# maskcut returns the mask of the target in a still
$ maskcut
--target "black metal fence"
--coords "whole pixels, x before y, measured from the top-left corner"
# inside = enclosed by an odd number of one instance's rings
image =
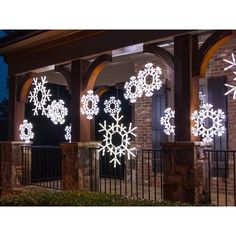
[[[22,146],[22,166],[23,174],[22,172],[23,182],[26,185],[35,185],[48,188],[57,189],[61,189],[62,167],[62,160],[61,149],[60,147],[44,146]]]
[[[236,167],[235,165],[236,151],[209,150],[205,150],[205,155],[207,159],[207,178],[208,184],[207,182],[208,192],[208,202],[214,205],[222,206],[226,206],[230,205],[232,206],[236,206]]]
[[[115,169],[112,161],[110,164],[110,162],[114,157],[109,155],[103,156],[98,151],[98,149],[89,149],[90,154],[89,157],[88,173],[90,173],[88,177],[88,181],[90,184],[90,190],[93,191],[105,192],[106,193],[123,195],[135,198],[139,198],[151,200],[161,200],[163,197],[163,161],[162,150],[141,150],[137,151],[136,155],[128,160],[127,157],[119,157],[120,165],[118,163]]]

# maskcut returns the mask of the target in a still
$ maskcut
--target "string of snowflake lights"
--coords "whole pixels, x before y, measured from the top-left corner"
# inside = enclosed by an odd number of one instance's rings
[[[160,80],[160,76],[162,73],[162,72],[161,68],[157,66],[157,67],[154,68],[152,63],[147,63],[145,66],[144,70],[140,70],[138,74],[138,78],[140,82],[141,87],[145,94],[145,96],[149,97],[153,95],[154,90],[159,90],[162,86],[162,80]]]
[[[102,129],[98,131],[101,132],[106,132],[103,136],[103,144],[100,144],[100,147],[99,152],[103,151],[102,152],[103,157],[104,156],[106,151],[109,155],[114,157],[110,161],[110,163],[114,162],[114,168],[116,168],[117,162],[120,166],[121,165],[121,161],[117,158],[123,155],[127,154],[129,160],[131,156],[135,156],[134,152],[137,148],[130,148],[130,136],[136,136],[136,135],[133,131],[138,127],[132,127],[132,123],[129,124],[129,128],[127,130],[127,127],[123,125],[125,124],[120,124],[120,122],[123,118],[123,116],[120,116],[118,111],[115,115],[111,115],[115,122],[108,126],[105,120],[103,124],[99,123],[99,124]],[[121,138],[120,139],[120,143],[116,144],[115,142],[119,139],[117,137]]]
[[[30,124],[27,120],[23,120],[23,123],[19,126],[20,134],[20,139],[24,141],[26,142],[24,143],[30,143],[31,139],[35,138],[34,137],[34,134],[32,130],[33,128],[33,126],[31,122]]]
[[[71,142],[71,132],[72,126],[70,123],[70,125],[65,127],[65,133],[66,131],[65,138],[65,139],[70,142]]]
[[[233,93],[233,99],[236,100],[236,85],[231,85],[226,83],[225,86],[230,88],[225,94],[226,96],[231,93]],[[227,70],[234,67],[235,65],[236,67],[236,62],[234,54],[232,52],[231,57],[232,57],[232,61],[225,59],[222,60],[224,61],[229,64],[231,64],[227,67],[223,69],[226,70]],[[236,77],[232,79],[234,80],[235,81],[236,81]],[[236,76],[236,72],[234,71],[233,72]]]
[[[132,103],[135,103],[137,99],[138,98],[142,96],[143,92],[140,82],[135,76],[132,76],[130,79],[130,81],[126,82],[124,87],[125,91],[124,95],[125,99],[130,99],[131,104]]]
[[[203,142],[207,143],[211,143],[213,141],[213,137],[216,135],[221,136],[225,132],[225,128],[223,124],[224,119],[225,121],[225,116],[224,112],[220,109],[216,110],[213,109],[213,105],[207,103],[202,106],[204,107],[198,111],[194,111],[191,118],[195,123],[193,128],[192,126],[192,132],[194,136],[200,136],[203,138]],[[205,127],[207,126],[206,123],[210,127]]]
[[[98,114],[99,110],[99,109],[97,105],[99,101],[99,99],[98,95],[93,94],[93,92],[92,90],[88,90],[86,95],[83,95],[81,101],[82,104],[81,111],[82,114],[87,116],[87,119],[93,119],[93,116]]]
[[[171,124],[171,119],[173,118],[174,120],[175,116],[175,111],[170,108],[166,108],[164,112],[164,116],[160,118],[160,122],[164,127],[164,132],[168,135],[172,134],[175,135],[175,126]]]
[[[32,85],[34,86],[33,91],[32,93],[30,90],[30,94],[29,97],[30,101],[28,102],[33,102],[34,106],[34,107],[32,110],[34,111],[33,115],[36,116],[38,116],[38,111],[41,110],[41,114],[44,115],[46,115],[46,108],[45,108],[47,100],[48,101],[50,101],[50,96],[52,96],[51,92],[50,94],[50,89],[47,90],[45,86],[46,82],[47,84],[46,77],[46,76],[42,77],[41,78],[41,82],[38,81],[40,80],[36,77],[37,78],[33,78],[33,82]],[[41,95],[41,98],[38,96]]]
[[[203,106],[203,105],[207,103],[206,97],[206,93],[205,95],[202,91],[199,91],[199,95],[200,105],[199,104],[200,110]]]
[[[65,106],[64,107],[65,103],[64,101],[60,99],[58,102],[55,100],[53,100],[51,104],[47,106],[47,118],[50,118],[53,123],[56,124],[64,124],[65,122],[65,118],[68,114],[68,110]]]
[[[111,115],[115,115],[116,113],[121,111],[120,104],[121,106],[121,101],[119,99],[115,99],[115,97],[113,96],[108,99],[110,100],[105,100],[104,104],[105,106],[104,111],[105,113],[109,113]]]

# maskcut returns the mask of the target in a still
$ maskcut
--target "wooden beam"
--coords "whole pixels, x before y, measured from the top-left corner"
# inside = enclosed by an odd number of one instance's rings
[[[193,69],[193,59],[196,53],[198,45],[196,37],[188,34],[187,35],[179,36],[174,38],[174,51],[175,59],[174,63],[175,73],[174,77],[175,79],[175,122],[176,130],[175,141],[191,141],[194,139],[191,133],[191,113],[194,109],[198,108],[199,99],[198,90],[198,78],[193,79],[192,75]]]
[[[56,42],[49,42],[17,52],[5,54],[6,61],[9,65],[9,74],[12,75],[26,72],[35,69],[50,65],[62,63],[93,55],[101,54],[115,49],[136,44],[166,39],[177,35],[181,35],[187,32],[193,32],[193,30],[106,30],[106,31],[90,32],[91,35],[74,37],[62,38]]]

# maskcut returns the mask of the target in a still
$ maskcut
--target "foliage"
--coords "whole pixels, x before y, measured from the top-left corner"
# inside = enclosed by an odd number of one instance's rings
[[[14,194],[3,197],[0,198],[0,206],[187,206],[186,204],[180,203],[172,203],[163,201],[161,202],[155,201],[151,201],[139,199],[134,199],[118,195],[113,195],[105,193],[94,192],[74,191],[52,192],[46,191],[48,192],[24,192],[18,195]]]

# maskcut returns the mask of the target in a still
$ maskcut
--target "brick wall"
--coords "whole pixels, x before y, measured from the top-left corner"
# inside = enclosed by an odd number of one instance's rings
[[[152,147],[152,97],[141,96],[143,97],[137,99],[137,101],[133,106],[133,118],[134,124],[137,128],[136,132],[137,136],[134,142],[133,143],[136,147],[138,149],[151,149]],[[135,70],[135,75],[137,75],[139,70],[143,69],[146,63],[150,62],[154,64],[154,66],[159,66],[162,70],[162,74],[161,78],[164,79],[165,82],[168,87],[171,87],[171,82],[173,78],[173,72],[169,67],[164,64],[161,58],[157,57],[156,56],[154,60],[153,60],[140,63],[136,63],[134,66]],[[169,96],[168,100],[167,98],[167,104],[171,103],[171,96]]]
[[[236,40],[232,40],[231,42],[225,45],[219,49],[218,50],[214,56],[210,61],[207,70],[206,74],[206,78],[212,77],[225,76],[227,77],[227,83],[229,84],[236,85],[236,82],[232,79],[236,76],[233,74],[233,70],[236,71],[236,67],[228,70],[224,72],[224,69],[228,64],[223,61],[223,59],[227,59],[231,60],[231,55],[232,51],[236,56]],[[227,129],[228,133],[228,149],[231,150],[236,149],[236,102],[233,98],[232,93],[231,94],[227,96],[227,117],[228,125]]]

